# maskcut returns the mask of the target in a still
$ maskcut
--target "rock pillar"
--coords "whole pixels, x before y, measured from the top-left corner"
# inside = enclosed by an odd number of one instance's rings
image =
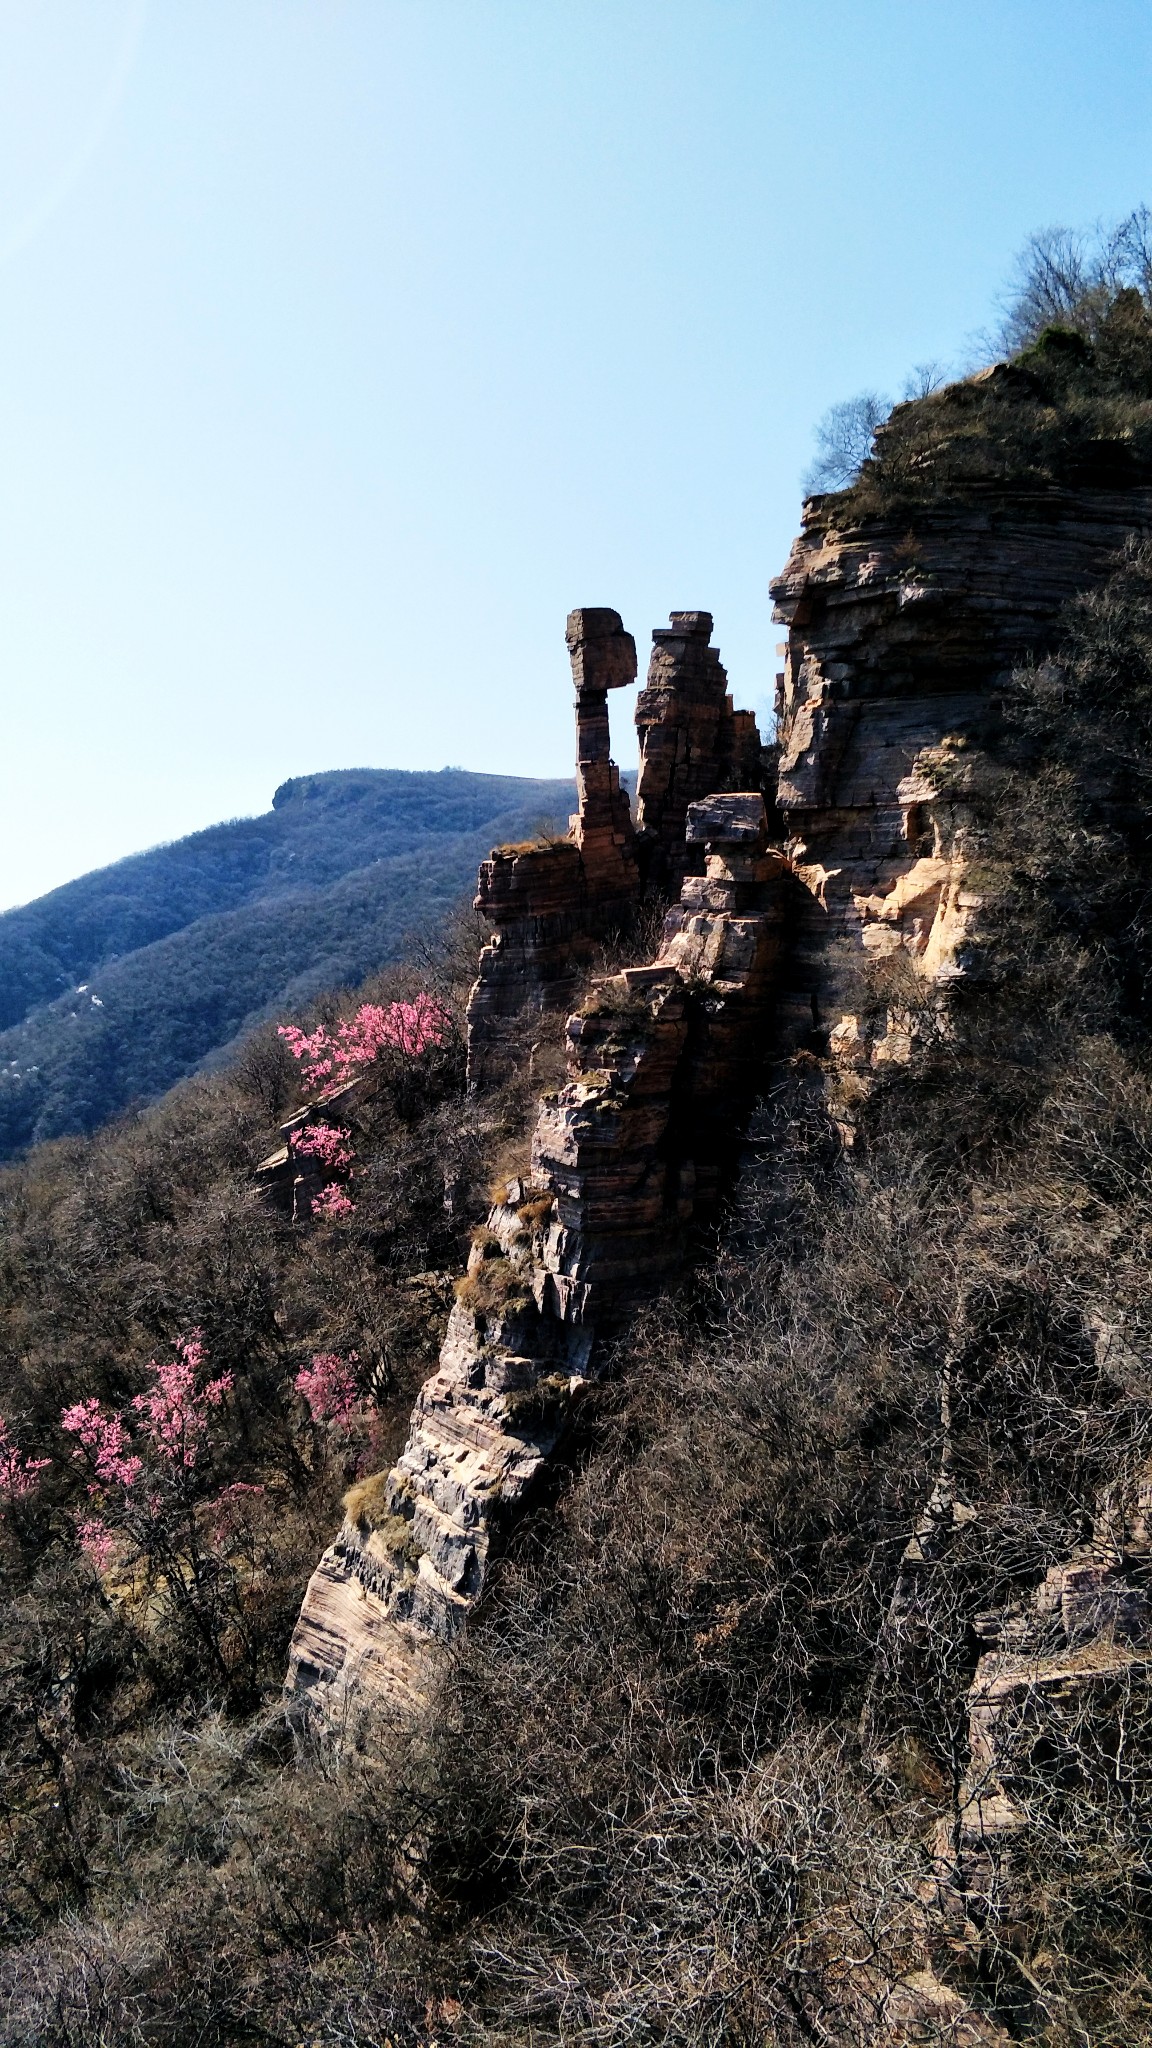
[[[566,837],[495,848],[480,869],[475,907],[493,922],[494,934],[483,949],[468,1007],[469,1082],[474,1088],[498,1077],[516,1022],[541,1011],[567,1008],[591,960],[597,938],[626,921],[639,889],[630,806],[611,755],[607,694],[636,680],[636,645],[615,610],[583,607],[568,615],[566,634],[576,694],[578,808]]]
[[[627,792],[621,789],[618,769],[612,760],[607,699],[608,691],[633,684],[638,670],[634,637],[624,630],[618,613],[607,609],[582,608],[569,613],[565,632],[576,695],[578,813],[572,822],[572,833],[583,862],[586,888],[591,903],[600,908],[609,901],[631,902],[637,887],[633,825]]]
[[[718,650],[711,646],[712,616],[704,611],[671,613],[669,627],[655,629],[647,682],[638,699],[636,718],[640,747],[640,765],[637,789],[637,852],[645,881],[674,896],[685,873],[699,869],[695,851],[685,843],[685,823],[690,803],[719,791],[761,788],[761,743],[753,713],[734,710]]]

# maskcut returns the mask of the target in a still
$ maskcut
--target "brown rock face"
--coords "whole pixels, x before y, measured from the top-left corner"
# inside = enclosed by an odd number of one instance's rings
[[[1053,644],[1060,609],[1073,595],[1099,581],[1132,529],[1152,525],[1152,492],[1052,491],[918,514],[916,529],[879,522],[837,533],[823,523],[818,499],[771,595],[789,633],[778,691],[780,757],[778,801],[799,882],[786,986],[780,990],[781,1015],[794,1044],[814,1030],[831,1030],[854,1058],[901,1056],[893,1035],[875,1049],[861,1047],[838,985],[844,951],[905,951],[922,972],[941,982],[964,970],[966,936],[978,903],[965,889],[964,807],[941,798],[941,767],[955,788],[958,756],[986,718],[998,685],[1020,661],[1042,656]]]
[[[713,797],[689,810],[687,830],[707,865],[669,915],[657,961],[602,980],[568,1026],[569,1080],[541,1102],[529,1182],[509,1185],[478,1234],[435,1372],[419,1394],[405,1452],[391,1472],[348,1495],[348,1519],[309,1585],[291,1647],[288,1687],[294,1706],[338,1733],[357,1715],[401,1714],[418,1700],[440,1646],[452,1639],[481,1593],[490,1548],[559,1440],[573,1404],[594,1368],[594,1341],[645,1300],[681,1258],[687,1227],[712,1201],[767,1039],[767,1007],[783,918],[784,860],[767,848],[763,798],[756,792]]]
[[[612,760],[607,691],[634,683],[637,670],[635,643],[615,612],[598,609],[580,609],[568,614],[566,637],[576,694],[578,814],[573,822],[573,838],[581,858],[589,894],[598,905],[617,902],[627,907],[635,893],[637,880],[632,819],[627,793],[621,789],[618,769]]]
[[[641,760],[635,829],[611,758],[606,697],[635,677],[635,648],[615,612],[573,612],[567,635],[576,690],[580,808],[566,840],[497,850],[481,870],[478,904],[494,922],[468,1010],[473,1079],[493,1070],[509,1021],[526,1007],[567,1002],[607,924],[619,921],[647,882],[675,892],[656,960],[601,980],[567,1027],[568,1081],[541,1101],[529,1181],[511,1185],[477,1238],[435,1373],[421,1393],[398,1465],[349,1497],[349,1519],[311,1581],[292,1646],[289,1690],[333,1727],[354,1711],[401,1711],[420,1695],[437,1648],[461,1626],[482,1591],[490,1548],[562,1435],[571,1405],[595,1368],[596,1340],[641,1305],[682,1259],[687,1233],[720,1193],[766,1053],[812,1034],[851,1065],[909,1057],[911,1036],[896,1016],[870,1041],[843,996],[843,957],[898,951],[942,990],[965,970],[978,900],[968,887],[964,784],[975,736],[1011,666],[1052,646],[1062,603],[1102,577],[1131,528],[1152,526],[1152,493],[1057,492],[925,512],[914,536],[894,524],[831,532],[816,506],[773,595],[790,632],[780,690],[779,808],[788,826],[787,851],[770,845],[755,724],[730,704],[707,613],[679,613],[659,632],[638,710]],[[934,1495],[906,1562],[909,1591],[954,1504]],[[1071,1616],[1105,1599],[1089,1558],[1059,1593]],[[1014,1685],[1013,1669],[989,1666],[979,1684]]]
[[[1125,1508],[1113,1500],[1103,1507],[1091,1539],[1049,1572],[1034,1593],[1008,1609],[977,1617],[977,1631],[986,1645],[968,1694],[969,1759],[952,1818],[939,1823],[933,1836],[930,1880],[922,1888],[925,1936],[941,1967],[974,1984],[996,1956],[1019,1949],[1018,1929],[1027,1922],[1029,1836],[1060,1821],[1067,1838],[1093,1837],[1086,1797],[1094,1768],[1122,1780],[1127,1769],[1125,1728],[1146,1716],[1152,1665],[1152,1606],[1148,1594],[1152,1472],[1139,1475]]]
[[[578,811],[565,839],[495,849],[480,869],[475,907],[493,921],[494,934],[482,951],[468,1010],[469,1083],[480,1086],[500,1066],[510,1023],[527,1009],[557,1009],[567,1004],[600,936],[626,918],[639,889],[629,800],[612,757],[606,694],[636,680],[636,645],[614,610],[586,608],[569,614],[566,635],[576,695]]]
[[[669,627],[655,630],[647,681],[637,703],[636,720],[640,744],[640,767],[637,788],[638,850],[646,879],[674,895],[692,862],[683,836],[689,804],[717,791],[760,789],[762,746],[753,713],[734,710],[718,651],[710,645],[713,620],[707,612],[672,613]]]
[[[607,693],[634,683],[637,669],[635,643],[614,610],[587,608],[571,612],[565,629],[576,695],[578,810],[565,840],[496,849],[481,867],[476,905],[496,927],[481,956],[468,1013],[469,1078],[477,1086],[498,1071],[512,1021],[529,1011],[567,1006],[600,938],[626,925],[645,887],[675,897],[686,869],[700,870],[699,848],[686,848],[685,821],[689,804],[714,791],[761,788],[763,750],[752,713],[733,710],[718,652],[709,645],[712,621],[707,613],[676,613],[668,629],[656,629],[648,680],[636,707],[641,750],[636,829],[611,751]]]

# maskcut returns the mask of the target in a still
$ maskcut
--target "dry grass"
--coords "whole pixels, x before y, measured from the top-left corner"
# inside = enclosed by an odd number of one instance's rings
[[[384,1471],[369,1476],[357,1482],[343,1496],[344,1513],[352,1523],[366,1530],[380,1528],[393,1517],[389,1494],[389,1472]]]

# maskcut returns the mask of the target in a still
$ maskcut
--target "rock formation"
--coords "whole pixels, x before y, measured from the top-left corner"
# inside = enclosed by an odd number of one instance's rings
[[[425,1662],[459,1627],[481,1592],[490,1548],[561,1436],[573,1402],[596,1368],[597,1345],[678,1266],[691,1226],[711,1211],[731,1167],[745,1109],[770,1052],[811,1043],[848,1066],[909,1057],[912,1030],[897,1012],[870,1038],[850,1002],[851,962],[897,950],[940,991],[966,970],[977,897],[968,886],[964,787],[978,733],[1012,664],[1051,645],[1061,604],[1100,577],[1137,516],[1152,520],[1152,493],[1056,492],[924,513],[913,538],[900,522],[834,530],[818,500],[773,595],[789,631],[779,695],[779,808],[789,839],[773,848],[760,780],[762,749],[750,714],[733,711],[706,613],[679,613],[659,632],[636,714],[642,743],[635,827],[610,754],[606,696],[635,676],[634,645],[614,611],[574,611],[566,631],[576,690],[580,806],[567,838],[496,850],[482,868],[478,903],[494,924],[468,1010],[473,1082],[494,1071],[509,1022],[526,1007],[569,1003],[609,922],[622,922],[646,885],[675,891],[656,960],[600,979],[567,1023],[568,1082],[540,1103],[529,1175],[508,1185],[476,1237],[435,1374],[420,1393],[407,1446],[393,1471],[352,1491],[347,1522],[311,1582],[292,1645],[289,1687],[338,1722],[347,1708],[399,1707],[422,1691]]]
[[[684,831],[689,805],[711,793],[761,788],[762,744],[753,713],[734,710],[718,651],[710,645],[713,620],[707,612],[672,613],[669,628],[655,629],[648,675],[635,710],[641,758],[637,786],[637,853],[646,880],[674,896],[700,849],[686,844]]]
[[[480,868],[476,906],[494,925],[493,935],[483,949],[468,1011],[469,1079],[475,1087],[490,1076],[504,1055],[508,1024],[527,1008],[560,1008],[567,1004],[600,936],[626,920],[639,889],[631,811],[611,754],[607,698],[609,690],[632,684],[637,672],[635,642],[614,610],[582,609],[568,615],[566,634],[576,695],[578,809],[567,836],[496,848]]]
[[[718,651],[710,645],[712,617],[700,612],[673,613],[669,628],[656,630],[648,678],[635,710],[640,746],[636,826],[611,753],[607,693],[636,681],[636,645],[614,610],[584,609],[570,613],[566,633],[576,698],[578,808],[566,835],[495,849],[480,870],[476,906],[496,928],[482,952],[468,1011],[469,1077],[475,1087],[493,1076],[506,1054],[508,1029],[526,1011],[567,1007],[602,938],[626,928],[644,892],[674,899],[689,867],[699,870],[702,850],[684,840],[688,805],[713,792],[762,789],[762,748],[753,713],[733,709]]]
[[[343,1128],[364,1091],[362,1081],[354,1077],[326,1088],[280,1125],[278,1134],[283,1142],[260,1162],[254,1176],[255,1185],[272,1205],[289,1215],[294,1222],[306,1222],[312,1214],[312,1204],[322,1187],[333,1180],[333,1171],[319,1159],[299,1150],[298,1141],[310,1127]]]
[[[706,874],[687,879],[655,963],[602,978],[568,1024],[569,1082],[542,1100],[528,1179],[503,1188],[474,1244],[435,1373],[420,1391],[405,1451],[391,1472],[351,1491],[345,1525],[311,1580],[291,1646],[289,1690],[335,1728],[361,1712],[402,1712],[421,1692],[430,1659],[454,1636],[482,1590],[489,1550],[563,1432],[572,1405],[595,1368],[595,1343],[653,1291],[682,1257],[686,1231],[715,1199],[723,1166],[767,1041],[767,1008],[783,919],[784,859],[768,847],[763,798],[756,792],[717,795],[687,808],[687,842],[702,855]]]
[[[965,811],[955,792],[967,769],[962,756],[994,707],[997,689],[1022,660],[1041,657],[1053,644],[1060,609],[1075,593],[1098,583],[1135,525],[1152,525],[1152,493],[1049,490],[918,512],[914,535],[904,519],[836,529],[819,499],[806,508],[805,526],[772,590],[778,616],[789,628],[777,701],[780,751],[777,800],[797,881],[787,975],[777,997],[784,1041],[802,1045],[832,1032],[832,1050],[863,1064],[906,1053],[898,1018],[875,1044],[862,1044],[858,1016],[843,991],[844,973],[861,955],[903,950],[920,972],[941,983],[964,971],[966,938],[977,901],[965,887]]]
[[[1028,1971],[1029,1858],[1055,1830],[1068,1846],[1081,1840],[1090,1856],[1101,1776],[1115,1795],[1141,1798],[1140,1728],[1146,1725],[1152,1675],[1152,1607],[1148,1589],[1152,1542],[1152,1472],[1144,1470],[1123,1507],[1114,1501],[1103,1506],[1090,1539],[1048,1573],[1033,1594],[1007,1609],[978,1616],[977,1631],[984,1646],[968,1695],[969,1760],[952,1815],[937,1824],[930,1846],[930,1876],[921,1888],[923,1940],[936,1968],[975,1993],[1012,1956],[1021,1991],[1043,1991]]]

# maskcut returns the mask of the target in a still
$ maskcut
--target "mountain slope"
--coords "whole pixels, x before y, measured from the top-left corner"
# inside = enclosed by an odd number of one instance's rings
[[[478,862],[496,841],[524,836],[546,818],[563,822],[575,798],[571,783],[473,774],[361,770],[298,778],[278,790],[270,813],[220,825],[83,877],[0,919],[0,1098],[0,1157],[47,1138],[91,1129],[131,1101],[156,1096],[257,1021],[307,1001],[321,990],[355,981],[400,953],[407,933],[433,922],[472,886]]]

